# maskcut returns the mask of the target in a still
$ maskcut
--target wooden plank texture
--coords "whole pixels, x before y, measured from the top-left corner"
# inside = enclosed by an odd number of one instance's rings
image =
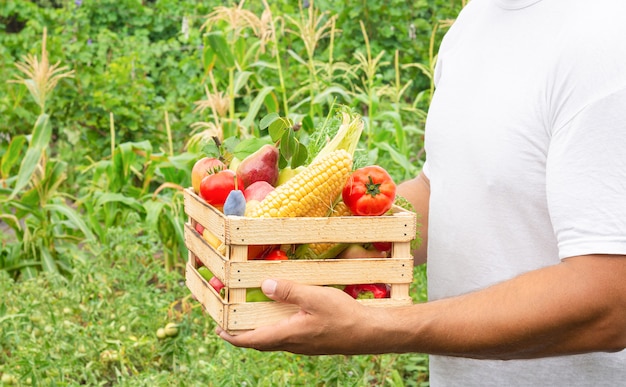
[[[361,216],[308,218],[304,217],[292,218],[253,218],[233,216],[226,216],[205,202],[188,188],[185,192],[185,211],[191,218],[210,230],[228,245],[247,245],[280,244],[327,242],[338,242],[349,243],[387,241],[392,242],[406,242],[415,238],[417,228],[416,217],[414,213],[396,207],[393,215],[379,216]]]
[[[375,259],[371,258],[357,259],[296,260],[276,261],[265,261],[231,262],[228,276],[231,287],[259,287],[263,280],[269,278],[286,279],[306,284],[323,285],[341,285],[367,283],[411,283],[413,269],[412,258],[389,258]]]

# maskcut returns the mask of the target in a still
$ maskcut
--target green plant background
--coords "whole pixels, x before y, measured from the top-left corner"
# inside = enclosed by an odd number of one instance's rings
[[[432,76],[439,41],[466,1],[461,0],[375,1],[264,1],[252,2],[149,0],[10,0],[0,3],[0,345],[0,384],[35,385],[394,385],[428,385],[427,357],[422,354],[302,357],[283,353],[262,353],[232,347],[215,338],[214,324],[191,298],[184,284],[183,266],[187,257],[182,235],[184,216],[180,188],[190,185],[190,168],[198,158],[220,152],[241,157],[268,134],[260,120],[271,113],[303,126],[296,138],[312,152],[321,139],[339,125],[335,112],[343,109],[362,116],[367,125],[357,151],[357,164],[382,164],[398,182],[416,175],[423,161],[423,128],[433,87]],[[41,58],[43,29],[50,61],[73,70],[73,77],[62,78],[46,99],[45,108],[34,101],[24,84],[9,82],[25,76],[14,65],[30,54]],[[221,11],[239,8],[258,18],[259,25],[237,24]],[[417,302],[426,300],[424,267],[417,267],[411,294]],[[155,333],[169,322],[180,324],[178,336],[159,339]],[[224,141],[218,149],[211,139],[217,126]],[[210,103],[219,96],[224,112]],[[269,33],[261,37],[255,33],[264,28]],[[271,18],[262,17],[269,6]]]

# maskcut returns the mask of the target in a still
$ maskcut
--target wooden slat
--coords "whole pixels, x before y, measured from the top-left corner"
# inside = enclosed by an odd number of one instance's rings
[[[227,305],[228,325],[225,329],[230,333],[235,335],[243,332],[242,331],[254,329],[263,326],[275,324],[282,319],[286,318],[298,312],[298,307],[294,305],[271,302],[251,302],[253,303],[235,304]],[[369,306],[378,307],[383,307],[406,306],[412,303],[410,299],[399,300],[387,299],[369,299],[357,301]]]
[[[229,270],[226,276],[230,278],[230,287],[259,287],[262,281],[268,278],[285,279],[307,284],[322,285],[339,285],[369,283],[410,283],[412,279],[413,267],[411,258],[385,258],[379,259],[366,258],[362,259],[338,259],[316,260],[259,261],[231,262]]]
[[[196,255],[211,272],[224,282],[226,271],[225,267],[227,262],[225,257],[222,256],[214,249],[192,228],[190,224],[185,224],[184,233],[186,247],[192,254]]]
[[[216,322],[219,326],[225,326],[224,318],[225,314],[224,303],[218,294],[201,276],[193,267],[192,265],[188,264],[186,268],[186,284],[187,286],[195,297],[204,307],[207,312]]]
[[[415,238],[417,227],[416,214],[394,206],[394,215],[380,216],[363,216],[304,218],[254,218],[231,216],[224,215],[195,194],[188,188],[185,192],[185,212],[193,219],[210,230],[228,245],[293,244],[298,243],[335,242],[350,243],[383,241],[396,242],[402,242],[409,241]]]

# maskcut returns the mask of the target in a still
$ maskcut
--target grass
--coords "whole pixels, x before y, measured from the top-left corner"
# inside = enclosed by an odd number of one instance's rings
[[[181,270],[166,271],[158,250],[158,237],[146,234],[138,226],[110,229],[110,244],[94,251],[87,263],[77,262],[73,276],[67,280],[48,272],[29,280],[14,282],[4,271],[0,271],[0,363],[1,385],[66,386],[84,385],[163,386],[291,386],[295,385],[342,386],[410,386],[427,385],[427,357],[419,354],[364,356],[328,356],[308,357],[279,352],[267,353],[233,347],[214,336],[215,323],[189,295]],[[425,296],[423,268],[417,268],[412,294],[419,300]],[[159,339],[156,331],[169,323],[178,323],[178,335]]]

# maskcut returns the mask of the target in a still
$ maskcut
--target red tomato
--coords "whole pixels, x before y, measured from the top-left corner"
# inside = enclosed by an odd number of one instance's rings
[[[373,242],[372,245],[376,250],[384,252],[389,251],[391,250],[392,244],[391,242]]]
[[[244,187],[242,179],[231,170],[224,170],[204,177],[201,182],[200,187],[200,196],[208,203],[216,207],[221,208],[224,204],[229,193],[236,188],[236,183],[239,190]]]
[[[390,209],[394,203],[396,190],[396,185],[387,171],[383,168],[375,165],[360,168],[354,171],[350,176],[343,189],[342,194],[343,200],[353,215],[364,216],[375,216],[382,215]]]
[[[267,260],[287,260],[288,258],[287,254],[283,251],[279,249],[270,252],[264,259]]]

